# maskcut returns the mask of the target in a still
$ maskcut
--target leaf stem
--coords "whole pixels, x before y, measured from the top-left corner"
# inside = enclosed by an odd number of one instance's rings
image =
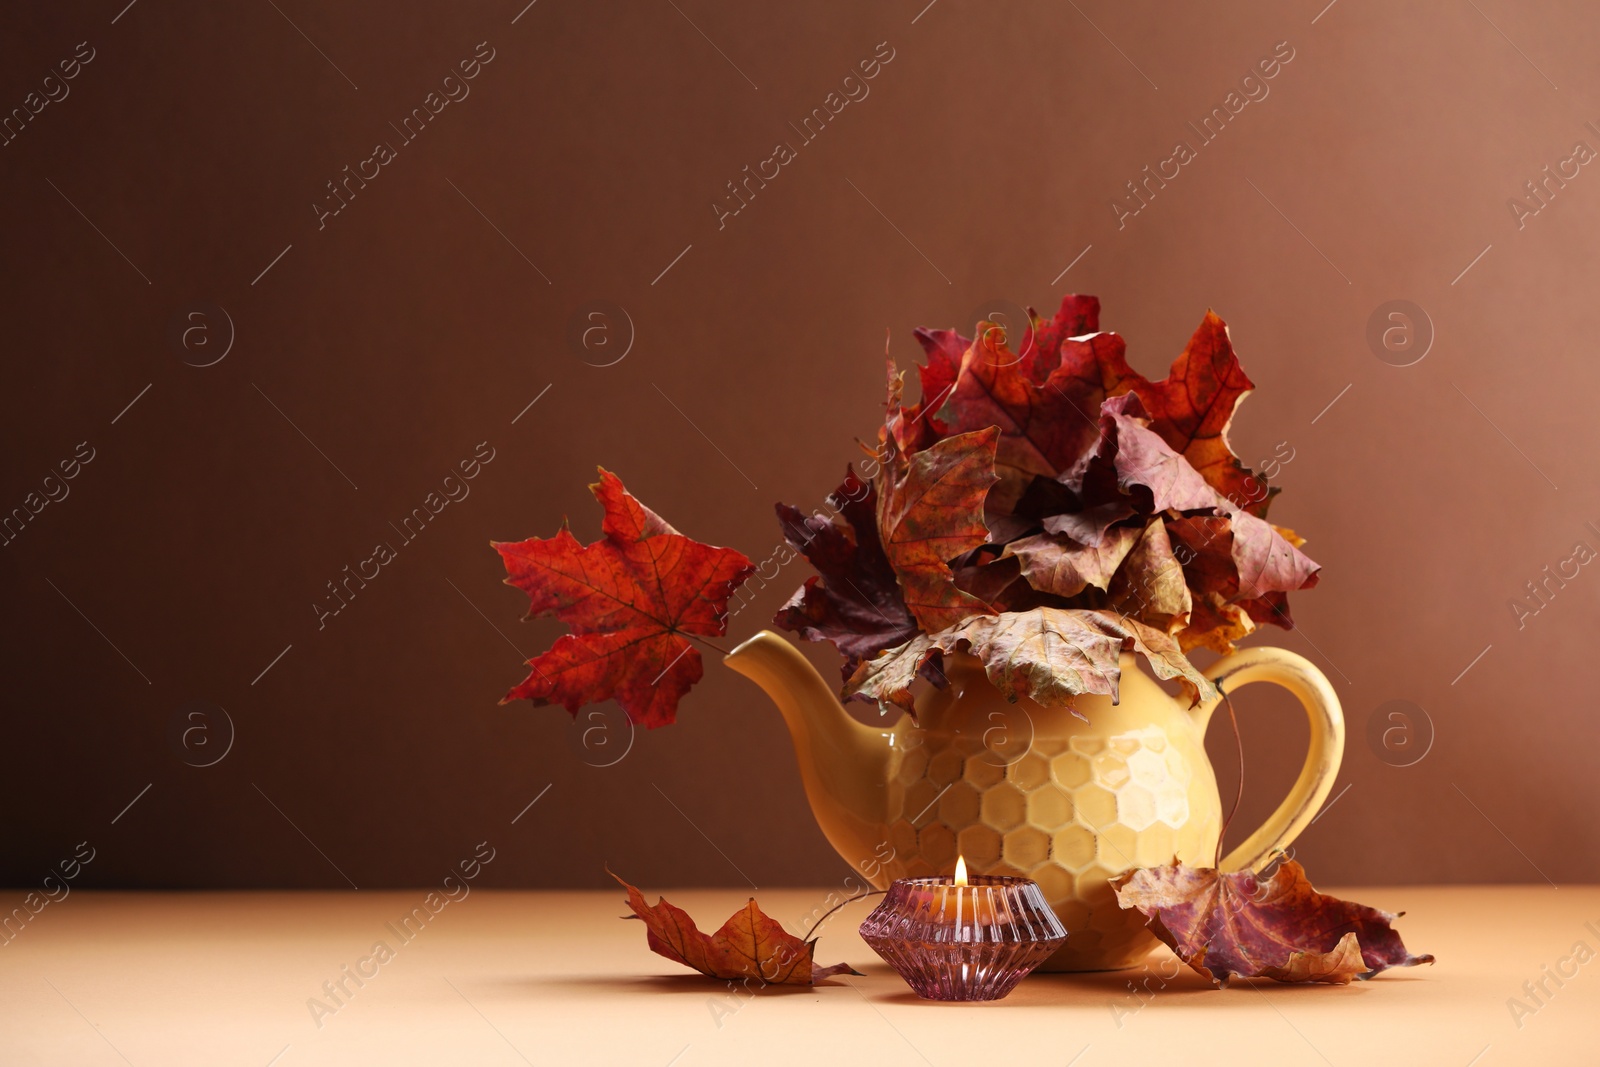
[[[874,890],[848,898],[831,908],[820,917],[816,921],[805,935],[803,940],[809,941],[824,921],[841,908],[853,902],[872,896],[884,894],[888,890]]]
[[[710,648],[726,658],[730,653],[716,644],[700,636],[679,631],[680,635],[700,643]]]
[[[1241,803],[1244,789],[1244,753],[1241,736],[1235,711],[1229,696],[1218,682],[1217,687],[1227,708],[1230,725],[1235,739],[1239,766],[1237,790],[1233,803],[1225,819],[1219,835],[1213,867],[1220,868],[1220,860],[1224,840],[1228,829]]]

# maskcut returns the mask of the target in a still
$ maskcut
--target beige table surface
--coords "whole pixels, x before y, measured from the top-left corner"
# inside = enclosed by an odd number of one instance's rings
[[[850,961],[867,975],[801,991],[738,995],[647,951],[642,924],[622,921],[622,892],[470,892],[404,944],[388,926],[422,902],[425,892],[141,894],[77,892],[47,907],[0,951],[0,1064],[189,1064],[294,1067],[309,1064],[634,1064],[651,1067],[768,1063],[954,1065],[1001,1061],[1081,1067],[1196,1062],[1488,1065],[1514,1063],[1600,1063],[1600,967],[1578,943],[1600,951],[1600,887],[1371,888],[1346,892],[1354,900],[1408,913],[1399,926],[1413,951],[1432,951],[1440,962],[1340,988],[1243,983],[1218,992],[1185,969],[1175,977],[1163,950],[1146,971],[1031,977],[1005,1002],[947,1006],[918,1001],[854,933],[872,901],[849,905],[821,930],[817,959]],[[316,1020],[307,1002],[357,963],[381,940],[394,952],[339,1009]],[[713,929],[746,899],[736,890],[668,890],[668,897]],[[763,907],[791,927],[813,911],[827,890],[761,891]],[[1523,983],[1542,981],[1551,995],[1530,1000]],[[1132,981],[1149,981],[1144,1000],[1129,990]],[[1512,1017],[1512,997],[1534,1010]]]

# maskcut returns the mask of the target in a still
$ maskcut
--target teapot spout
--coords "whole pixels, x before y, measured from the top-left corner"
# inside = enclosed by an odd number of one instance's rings
[[[871,858],[885,854],[888,772],[895,745],[893,732],[862,725],[850,717],[827,682],[794,646],[772,631],[763,631],[736,647],[724,660],[727,666],[757,683],[777,706],[789,730],[807,797],[818,823],[835,850],[860,871],[878,868]]]

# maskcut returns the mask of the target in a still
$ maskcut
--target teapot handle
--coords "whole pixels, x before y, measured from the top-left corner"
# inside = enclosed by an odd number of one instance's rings
[[[1233,871],[1257,867],[1275,851],[1287,847],[1313,820],[1332,788],[1342,760],[1345,729],[1340,703],[1325,675],[1307,659],[1295,653],[1271,646],[1241,650],[1217,662],[1204,674],[1230,693],[1251,682],[1268,681],[1290,690],[1305,708],[1310,724],[1310,746],[1302,769],[1288,796],[1256,831],[1220,860],[1220,870]],[[1222,701],[1220,696],[1193,709],[1198,722],[1205,723]]]

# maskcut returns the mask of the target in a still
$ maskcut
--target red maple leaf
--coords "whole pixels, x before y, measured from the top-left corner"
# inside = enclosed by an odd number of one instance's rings
[[[652,728],[674,722],[678,701],[703,675],[702,657],[686,635],[719,636],[726,632],[727,604],[732,593],[754,570],[749,559],[738,551],[706,545],[682,535],[628,493],[617,476],[601,469],[601,481],[590,487],[604,509],[603,538],[584,547],[564,524],[554,538],[493,543],[508,571],[507,582],[530,596],[529,618],[553,614],[571,629],[547,652],[529,661],[531,674],[501,700],[527,699],[538,705],[561,704],[574,714],[584,705],[614,698],[634,722]]]
[[[928,364],[917,367],[922,396],[918,404],[906,410],[906,419],[914,423],[920,415],[928,426],[922,446],[947,434],[948,428],[937,416],[937,412],[944,406],[954,388],[963,356],[972,342],[954,330],[918,328],[914,334],[928,358]]]
[[[1067,293],[1054,317],[1047,323],[1030,307],[1029,312],[1032,323],[1034,350],[1025,366],[1031,377],[1042,382],[1060,363],[1062,356],[1062,345],[1067,339],[1099,332],[1100,301],[1096,296]]]
[[[1264,479],[1244,466],[1232,450],[1227,435],[1236,408],[1255,387],[1240,365],[1231,343],[1226,323],[1210,310],[1174,363],[1167,378],[1157,382],[1139,381],[1134,386],[1152,417],[1150,427],[1176,451],[1184,456],[1209,484],[1232,503],[1262,517],[1275,490],[1265,490]]]
[[[1023,363],[1041,355],[1031,350],[1026,357],[1010,350],[1001,332],[986,328],[964,353],[944,413],[952,433],[972,432],[993,426],[999,429],[997,464],[1027,474],[1052,478],[1071,467],[1096,441],[1101,431],[1094,416],[1107,393],[1106,383],[1120,384],[1126,367],[1122,340],[1114,334],[1100,334],[1091,339],[1067,342],[1058,351],[1059,362],[1040,384],[1031,380]]]

